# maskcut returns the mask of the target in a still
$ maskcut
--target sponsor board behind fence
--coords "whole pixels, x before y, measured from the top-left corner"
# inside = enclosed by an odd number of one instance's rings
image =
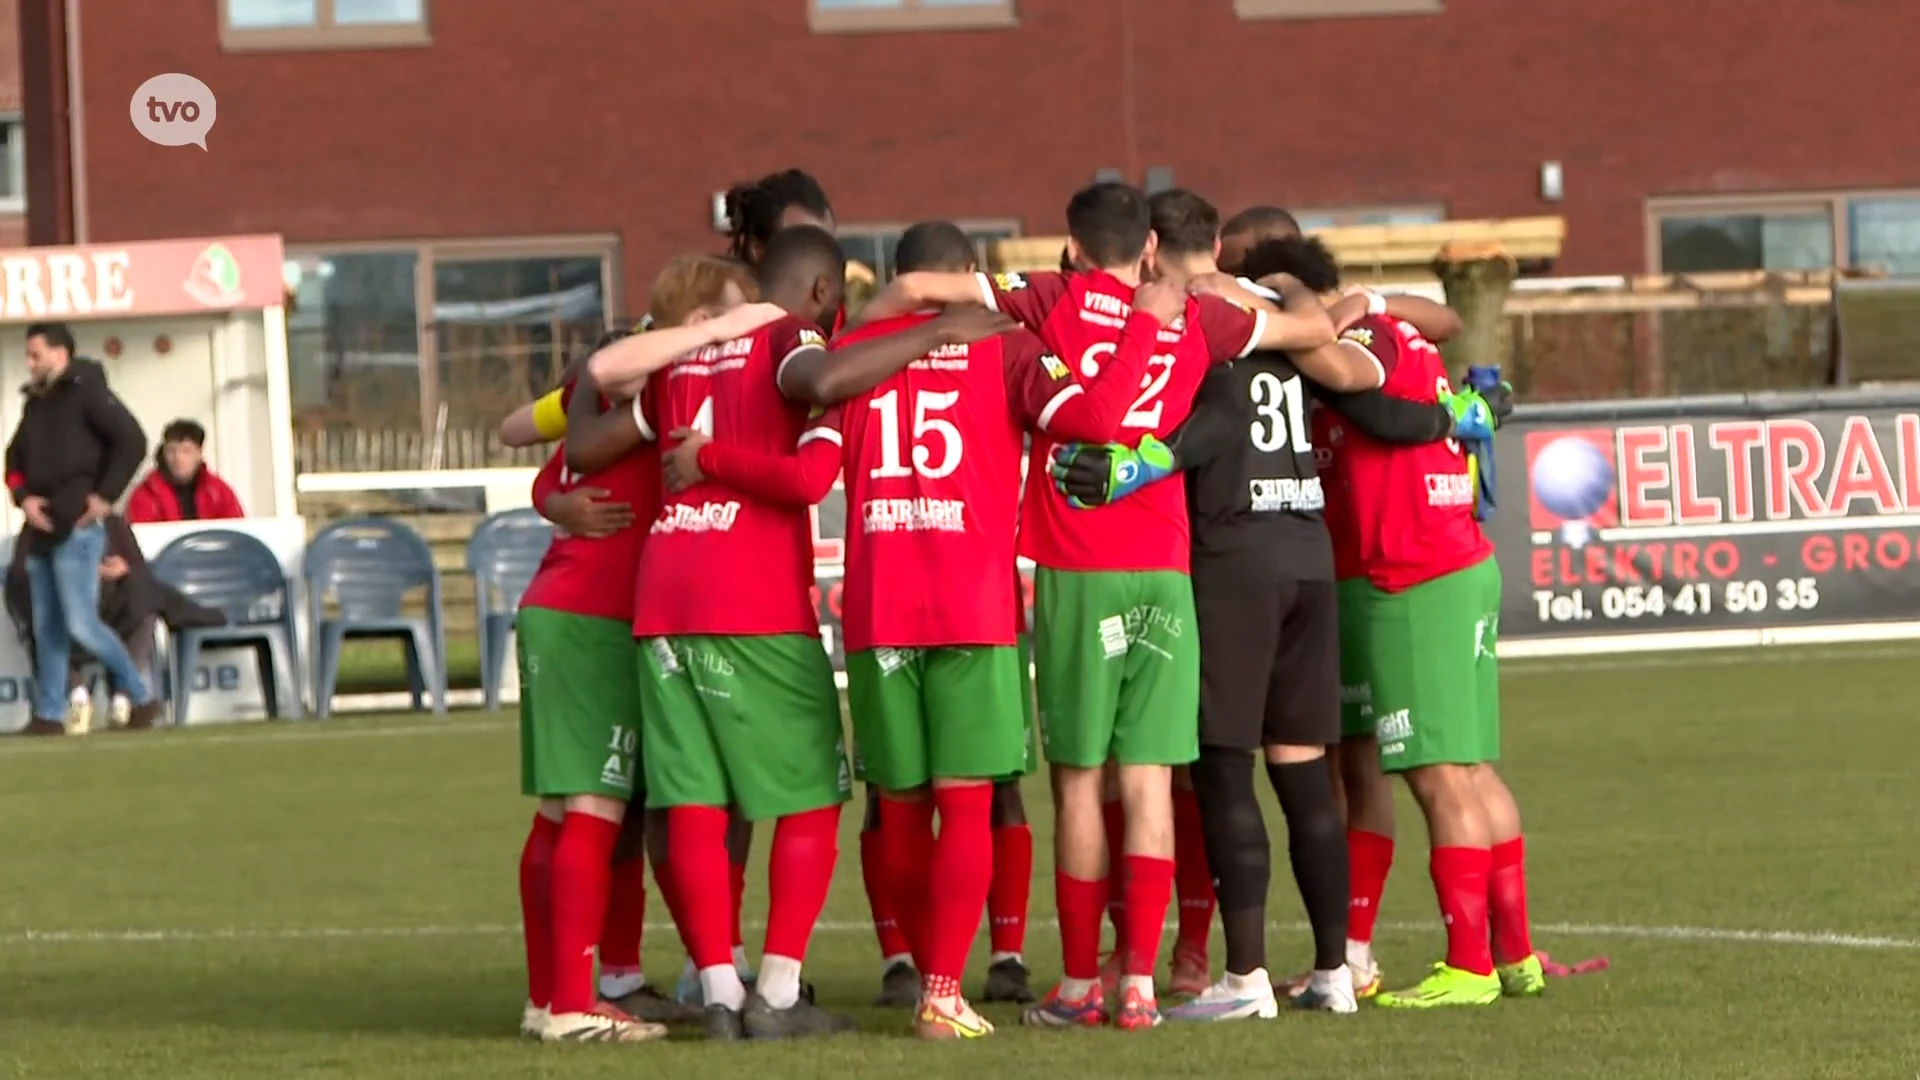
[[[1500,434],[1498,461],[1502,506],[1490,527],[1503,573],[1502,640],[1522,652],[1607,652],[1634,648],[1905,637],[1920,631],[1920,392],[1833,392],[1602,403],[1520,410]]]

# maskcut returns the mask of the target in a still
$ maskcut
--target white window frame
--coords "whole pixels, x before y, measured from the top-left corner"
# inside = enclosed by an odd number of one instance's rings
[[[923,0],[895,0],[890,7],[838,7],[821,0],[806,0],[809,29],[816,33],[863,33],[1012,28],[1018,25],[1015,0],[976,0],[972,2],[930,4]]]
[[[335,0],[317,0],[314,25],[282,27],[233,27],[230,21],[229,0],[218,0],[221,47],[227,51],[294,51],[421,47],[431,43],[432,0],[420,0],[422,16],[415,22],[387,24],[358,24],[336,25],[334,19]]]

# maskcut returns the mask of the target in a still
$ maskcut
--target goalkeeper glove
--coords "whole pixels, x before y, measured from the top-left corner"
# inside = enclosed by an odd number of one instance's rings
[[[1478,390],[1469,389],[1444,395],[1442,400],[1454,417],[1453,438],[1460,443],[1468,458],[1469,472],[1476,489],[1475,517],[1483,522],[1492,516],[1496,508],[1494,433],[1497,423],[1496,415],[1486,399]]]
[[[1456,392],[1444,393],[1441,400],[1448,408],[1453,417],[1453,427],[1451,437],[1464,443],[1492,440],[1497,424],[1491,407],[1479,390],[1467,389]]]
[[[1075,508],[1090,508],[1106,505],[1174,473],[1178,469],[1171,448],[1152,435],[1146,435],[1136,448],[1120,444],[1091,445],[1071,442],[1054,450],[1050,472],[1058,488]]]

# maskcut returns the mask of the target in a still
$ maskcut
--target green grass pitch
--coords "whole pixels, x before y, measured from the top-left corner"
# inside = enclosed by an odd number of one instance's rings
[[[1920,649],[1886,647],[1510,664],[1505,678],[1507,771],[1527,818],[1537,945],[1561,959],[1609,954],[1611,971],[1552,983],[1547,998],[1463,1012],[1302,1017],[1136,1034],[1024,1032],[1000,1009],[1001,1034],[980,1044],[926,1046],[904,1037],[906,1017],[865,1008],[878,976],[852,840],[858,813],[846,814],[841,869],[808,965],[824,1001],[857,1014],[868,1034],[812,1044],[711,1048],[691,1039],[633,1046],[539,1047],[514,1038],[522,996],[514,865],[530,807],[517,797],[516,736],[506,716],[394,717],[0,744],[0,816],[8,831],[0,880],[0,1075],[22,1078],[425,1078],[844,1077],[1199,1076],[1729,1080],[1912,1077],[1920,1072],[1920,869],[1912,680]],[[1377,947],[1392,983],[1412,978],[1441,948],[1417,815],[1402,803],[1401,844]],[[1029,957],[1039,982],[1058,975],[1049,859],[1038,859]],[[1282,968],[1307,956],[1284,860],[1277,860],[1272,947]],[[646,958],[655,977],[671,980],[682,959],[671,931],[650,928]],[[1040,851],[1047,847],[1046,788],[1036,780],[1028,790]],[[756,869],[749,904],[764,901],[764,879]]]

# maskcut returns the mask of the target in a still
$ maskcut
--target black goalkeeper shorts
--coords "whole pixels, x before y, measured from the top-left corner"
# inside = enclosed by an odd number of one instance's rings
[[[1248,752],[1269,745],[1324,746],[1340,740],[1338,603],[1333,580],[1258,581],[1242,576],[1212,580],[1196,575],[1194,589],[1201,650],[1200,745]]]

